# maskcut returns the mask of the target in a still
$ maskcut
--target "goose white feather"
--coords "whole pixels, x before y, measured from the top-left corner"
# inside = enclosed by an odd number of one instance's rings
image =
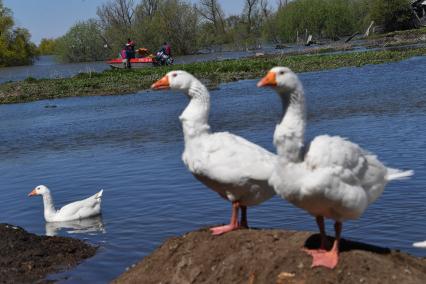
[[[103,190],[100,191],[92,196],[80,201],[73,202],[64,206],[58,210],[55,209],[52,196],[50,192],[49,188],[43,185],[39,185],[30,192],[28,196],[42,195],[43,199],[44,209],[44,217],[46,222],[60,222],[78,220],[91,217],[96,216],[101,214],[101,201]]]
[[[258,204],[272,197],[275,193],[272,187],[268,184],[268,180],[273,170],[276,159],[276,155],[245,139],[227,132],[211,133],[208,123],[208,118],[210,107],[210,96],[205,86],[192,75],[184,71],[171,71],[160,80],[153,84],[152,89],[158,89],[169,88],[182,91],[189,97],[190,101],[188,105],[179,117],[182,123],[185,145],[182,160],[192,174],[200,181],[226,199],[234,203],[233,215],[230,225],[211,229],[214,234],[221,234],[239,227],[236,221],[239,207],[243,210],[241,224],[246,225],[245,213],[246,207]]]
[[[338,242],[340,238],[341,222],[346,220],[359,218],[369,205],[377,199],[382,193],[386,184],[391,180],[407,178],[412,175],[414,171],[402,171],[386,167],[373,155],[364,150],[356,144],[337,136],[322,135],[315,138],[308,146],[307,151],[303,153],[304,134],[306,122],[304,93],[302,85],[295,73],[284,67],[275,67],[259,82],[258,86],[271,86],[276,90],[283,102],[285,113],[281,122],[276,128],[274,135],[274,143],[277,148],[279,160],[270,180],[275,189],[282,197],[316,217],[322,237],[321,249],[325,249],[326,240],[324,232],[324,217],[336,220],[336,242],[330,254],[325,254],[324,250],[310,253],[314,258],[313,266],[322,265],[333,269],[337,264]]]
[[[413,243],[414,248],[415,247],[422,248],[426,248],[426,241],[421,241],[423,242],[417,242]]]

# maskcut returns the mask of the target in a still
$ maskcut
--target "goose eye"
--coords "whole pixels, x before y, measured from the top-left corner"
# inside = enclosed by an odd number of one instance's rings
[[[284,75],[286,73],[284,71],[280,71],[279,73],[280,75]]]
[[[173,73],[172,76],[172,77],[176,77],[177,75],[177,73]]]

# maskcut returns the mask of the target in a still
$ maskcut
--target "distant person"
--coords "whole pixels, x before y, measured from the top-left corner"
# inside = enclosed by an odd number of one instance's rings
[[[164,42],[160,49],[157,53],[156,58],[157,62],[161,65],[170,65],[174,62],[173,61],[171,53],[171,49],[170,45],[166,42]]]
[[[124,68],[128,68],[129,60],[127,56],[128,51],[127,50],[127,45],[125,45],[122,50],[121,49],[120,55],[122,59],[122,62],[124,66]]]
[[[126,68],[131,68],[131,59],[134,58],[134,52],[129,44],[126,44],[125,47],[126,64]]]
[[[170,57],[172,57],[171,48],[170,44],[169,44],[166,42],[164,42],[163,47],[164,45],[165,53],[165,54],[169,56]]]
[[[135,42],[133,41],[129,38],[128,37],[127,44],[125,44],[129,46],[131,51],[132,51],[130,55],[131,57],[129,58],[135,58]]]

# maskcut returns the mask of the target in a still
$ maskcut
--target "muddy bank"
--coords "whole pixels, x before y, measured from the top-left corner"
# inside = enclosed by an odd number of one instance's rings
[[[424,43],[426,42],[426,27],[421,29],[412,30],[404,31],[398,31],[385,34],[381,35],[374,35],[370,37],[366,45],[368,47],[377,47],[396,46],[405,45],[412,44],[410,45]]]
[[[47,274],[68,269],[76,265],[81,261],[94,255],[97,249],[89,245],[80,240],[71,238],[39,236],[27,232],[22,228],[6,224],[0,224],[0,283],[32,283],[45,278]]]
[[[113,283],[255,283],[422,283],[426,277],[426,259],[417,258],[407,254],[375,246],[345,240],[342,244],[339,266],[333,270],[322,268],[311,269],[311,258],[300,250],[304,245],[311,248],[319,247],[319,236],[306,232],[294,232],[278,230],[239,230],[217,237],[212,236],[206,228],[199,231],[188,233],[181,237],[172,238],[168,240],[150,255],[116,279]]]

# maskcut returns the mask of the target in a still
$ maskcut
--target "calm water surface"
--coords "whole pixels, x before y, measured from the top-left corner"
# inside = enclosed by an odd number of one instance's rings
[[[76,63],[61,63],[55,60],[54,56],[40,56],[34,63],[34,65],[27,66],[7,67],[0,68],[0,84],[5,82],[25,80],[26,78],[31,77],[39,79],[44,78],[52,79],[57,78],[65,78],[74,76],[79,73],[101,72],[111,68],[105,61]],[[301,51],[305,49],[309,49],[309,47],[294,45],[289,46],[284,49],[275,49],[274,45],[262,45],[259,49],[255,50],[229,51],[213,51],[202,54],[179,56],[175,57],[175,64],[185,64],[197,62],[212,61],[231,59],[236,59],[250,56],[254,56],[258,52],[272,54],[289,53],[287,52]],[[145,67],[152,67],[149,64]]]
[[[101,72],[112,68],[104,61],[76,63],[60,63],[55,60],[53,56],[41,56],[35,61],[34,65],[27,66],[7,67],[0,68],[0,84],[9,81],[17,81],[24,80],[29,77],[38,78],[36,79],[46,78],[50,79],[71,77],[80,73]],[[228,52],[215,52],[203,54],[181,56],[175,57],[175,64],[183,64],[206,61],[233,59],[256,55],[254,51],[230,51]],[[280,52],[280,50],[276,50],[272,47],[269,47],[262,49],[263,52],[275,53]],[[151,67],[151,65],[146,65],[147,67]]]
[[[70,271],[50,277],[70,283],[105,283],[115,278],[129,266],[152,251],[167,238],[203,227],[227,222],[230,216],[230,205],[195,180],[185,168],[180,158],[183,149],[181,127],[177,117],[187,104],[187,99],[181,93],[159,92],[141,92],[133,95],[119,96],[71,98],[12,105],[0,105],[0,221],[18,225],[34,233],[77,237],[101,246],[97,255]],[[342,135],[375,153],[389,166],[417,171],[414,178],[389,184],[383,196],[367,210],[360,220],[345,223],[343,236],[350,239],[402,250],[418,256],[426,256],[426,251],[411,247],[412,242],[426,239],[425,217],[426,213],[426,159],[425,155],[426,121],[426,57],[419,57],[398,63],[300,74],[306,90],[309,115],[307,138],[326,133]],[[231,131],[273,151],[272,134],[281,112],[277,96],[271,90],[257,89],[253,80],[222,85],[212,92],[211,126],[214,131]],[[104,192],[102,219],[90,220],[85,223],[63,224],[59,226],[45,225],[41,198],[28,198],[27,193],[40,183],[51,187],[57,207],[88,196],[103,188]],[[314,219],[276,197],[249,210],[249,221],[252,227],[317,231]],[[328,223],[328,232],[332,233],[332,225]],[[53,103],[57,108],[44,108]]]

